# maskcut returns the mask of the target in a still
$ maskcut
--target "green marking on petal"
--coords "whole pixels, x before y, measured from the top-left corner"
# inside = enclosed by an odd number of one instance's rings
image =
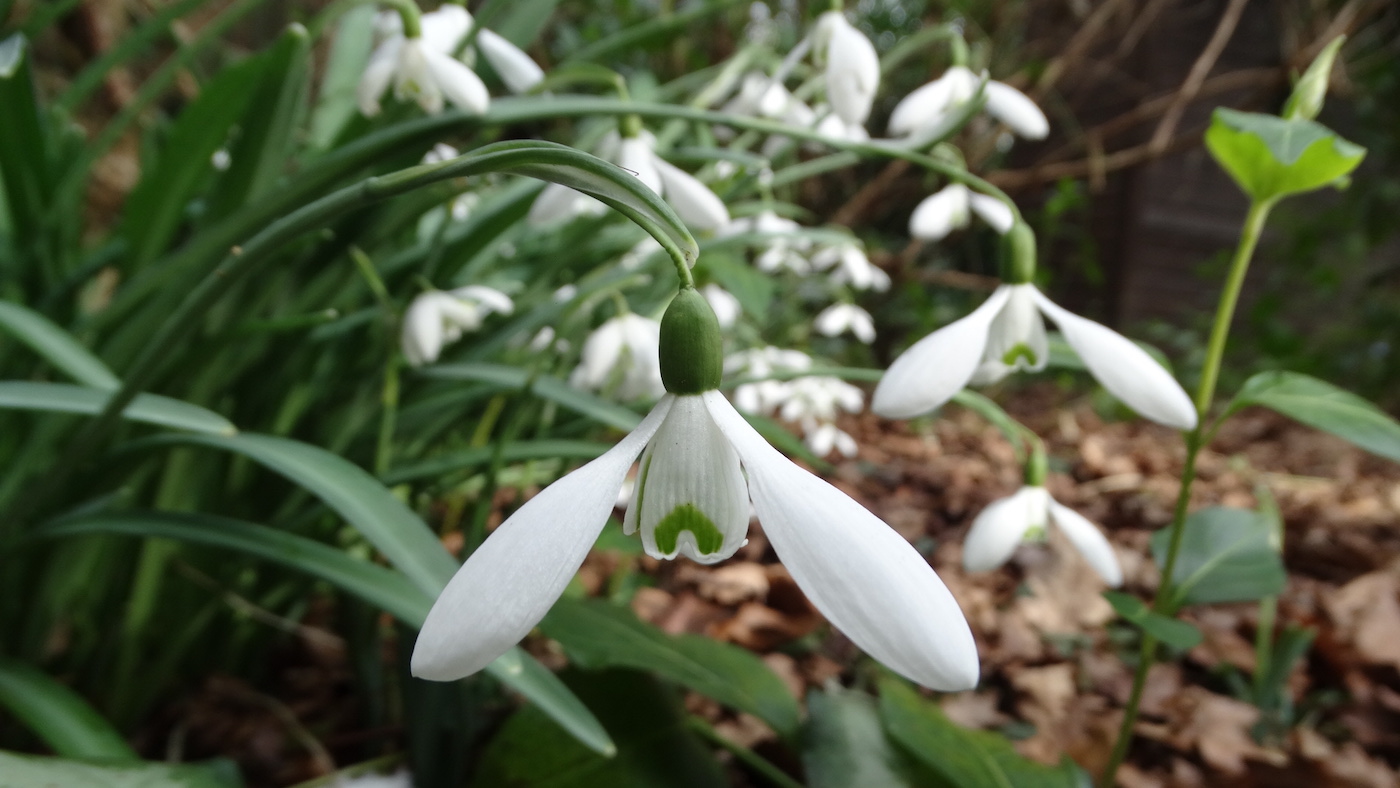
[[[1048,540],[1048,531],[1044,525],[1036,525],[1030,527],[1025,533],[1022,538],[1023,542],[1028,543],[1043,542]]]
[[[707,516],[692,504],[685,503],[679,505],[657,524],[653,533],[656,545],[662,553],[670,554],[675,552],[678,538],[681,532],[689,530],[694,537],[700,554],[709,555],[718,552],[723,545],[724,536]]]
[[[1033,350],[1025,343],[1018,343],[1004,354],[1002,358],[1002,362],[1009,367],[1015,367],[1019,359],[1025,359],[1028,365],[1033,367],[1037,362],[1037,356]]]

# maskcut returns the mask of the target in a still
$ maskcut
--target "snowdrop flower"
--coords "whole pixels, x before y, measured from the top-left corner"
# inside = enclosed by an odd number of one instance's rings
[[[956,65],[949,68],[941,77],[913,91],[896,105],[889,122],[889,133],[897,136],[936,132],[948,123],[966,103],[974,97],[982,80],[965,66]],[[1027,139],[1044,139],[1049,133],[1048,120],[1032,99],[1009,85],[993,80],[987,80],[984,91],[987,112],[1010,128],[1013,132]]]
[[[999,199],[972,191],[962,184],[953,183],[921,201],[916,207],[910,219],[909,230],[911,235],[922,240],[935,241],[940,240],[955,230],[964,228],[968,225],[971,213],[975,213],[1000,234],[1006,234],[1014,224],[1015,218],[1011,208]]]
[[[771,273],[781,270],[787,270],[799,276],[806,276],[813,269],[806,253],[811,249],[811,241],[796,234],[803,228],[798,222],[777,215],[774,211],[766,209],[754,215],[733,220],[720,233],[721,237],[752,233],[773,236],[761,242],[761,250],[755,260],[756,265],[762,272]]]
[[[583,345],[581,361],[570,377],[571,386],[596,391],[609,390],[621,401],[651,400],[665,393],[657,358],[661,326],[657,321],[630,313],[610,318],[591,334]]]
[[[449,291],[429,290],[415,297],[405,313],[401,330],[401,348],[411,366],[420,366],[436,361],[444,345],[460,338],[464,332],[478,330],[487,316],[493,313],[510,314],[513,310],[513,303],[509,297],[497,290],[482,286],[467,286]]]
[[[1053,303],[1029,282],[1034,270],[1034,237],[1023,223],[1012,233],[1013,263],[1004,279],[1013,283],[1000,285],[983,304],[967,316],[922,338],[895,360],[876,388],[872,409],[890,418],[909,418],[937,408],[968,384],[983,385],[999,381],[1014,370],[1040,371],[1047,365],[1049,355],[1044,318],[1053,321],[1087,368],[1103,387],[1140,415],[1167,426],[1188,431],[1197,425],[1197,413],[1190,399],[1171,374],[1135,343],[1097,322],[1079,317]]]
[[[721,328],[729,328],[733,326],[742,312],[739,300],[733,295],[716,284],[711,284],[701,287],[700,291],[715,313]]]
[[[643,130],[639,135],[606,138],[599,149],[599,155],[633,174],[649,188],[667,201],[686,224],[701,231],[718,231],[730,222],[729,213],[722,200],[698,179],[666,161],[655,153],[655,136]],[[533,224],[542,225],[573,218],[602,204],[592,198],[560,184],[550,184],[543,190],[530,210],[529,219]]]
[[[975,518],[963,547],[963,566],[970,572],[990,571],[1006,563],[1023,539],[1043,536],[1048,525],[1053,524],[1085,558],[1093,570],[1111,587],[1119,587],[1123,581],[1122,571],[1110,543],[1095,525],[1077,512],[1056,502],[1043,486],[1028,484],[1012,495],[993,502]]]
[[[891,282],[889,276],[880,268],[872,264],[862,249],[855,242],[823,247],[813,255],[810,261],[813,268],[820,271],[831,270],[830,280],[833,285],[847,285],[856,290],[873,290],[881,292],[888,290]]]
[[[729,375],[742,375],[758,378],[764,378],[776,372],[800,371],[808,369],[812,366],[811,358],[800,351],[769,347],[740,351],[727,357],[724,363],[724,374]],[[783,405],[790,396],[790,390],[786,382],[770,380],[759,380],[736,387],[734,395],[734,403],[741,411],[758,414],[771,413]]]
[[[815,424],[813,429],[807,430],[804,425],[804,441],[810,450],[819,457],[824,457],[828,455],[834,450],[847,457],[855,456],[858,450],[857,442],[851,436],[840,429],[833,422]]]
[[[460,5],[444,4],[439,9],[420,16],[421,36],[405,37],[401,15],[387,11],[379,16],[376,27],[382,39],[372,54],[357,90],[358,103],[363,114],[373,117],[380,112],[380,98],[391,83],[398,100],[414,99],[427,113],[435,114],[442,111],[445,99],[462,110],[479,114],[487,110],[490,98],[484,83],[468,66],[452,55],[474,24],[470,14]],[[527,90],[543,79],[543,73],[528,55],[495,33],[481,29],[475,43],[513,93]]]
[[[871,315],[863,309],[855,305],[847,303],[836,303],[819,313],[814,322],[816,330],[826,336],[835,337],[848,330],[860,341],[869,345],[875,338],[875,332]]]
[[[839,412],[858,413],[864,405],[864,394],[860,389],[833,376],[807,376],[788,381],[784,391],[784,397],[778,413],[783,420],[794,422],[812,421],[834,422]]]
[[[639,532],[648,555],[667,559],[680,555],[708,564],[730,557],[745,541],[752,503],[766,535],[789,572],[818,610],[870,655],[902,675],[934,689],[953,690],[975,686],[979,668],[975,641],[955,600],[926,561],[903,537],[839,490],[789,461],[762,438],[717,390],[721,369],[719,328],[703,297],[692,289],[681,291],[664,316],[661,362],[668,391],[635,430],[605,454],[554,483],[511,515],[462,566],[430,610],[415,646],[410,668],[415,677],[451,681],[477,672],[520,640],[539,622],[565,588],[605,526],[631,465],[642,455],[635,495],[623,521],[626,533]]]
[[[816,59],[825,65],[826,94],[835,114],[848,125],[863,126],[869,115],[879,83],[880,69],[877,53],[869,38],[849,23],[841,10],[832,10],[823,13],[818,19],[813,35],[813,43]]]

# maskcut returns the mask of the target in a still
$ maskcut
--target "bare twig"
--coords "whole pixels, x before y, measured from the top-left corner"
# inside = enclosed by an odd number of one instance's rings
[[[1168,146],[1186,108],[1199,92],[1207,77],[1230,39],[1249,0],[1231,0],[1220,20],[1211,38],[1191,68],[1186,78],[1160,122],[1149,143],[1150,149],[1160,151]]]

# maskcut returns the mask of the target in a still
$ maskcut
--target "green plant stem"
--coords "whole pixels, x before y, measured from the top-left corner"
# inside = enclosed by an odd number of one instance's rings
[[[1203,438],[1209,430],[1204,423],[1214,396],[1225,346],[1242,286],[1273,201],[1252,202],[1241,230],[1241,235],[1219,300],[1195,401],[1199,424],[1185,436],[1187,450],[1160,583],[1152,604],[1153,612],[1172,616],[1175,606],[1173,577],[1184,532],[1184,525],[1188,511],[1197,458],[1205,443]],[[1155,658],[1158,640],[1144,631],[1132,688],[1112,754],[1100,781],[1101,788],[1113,788],[1118,768],[1126,757],[1131,741],[1147,676]]]
[[[375,475],[384,476],[392,464],[393,442],[399,402],[400,376],[399,356],[396,349],[391,345],[385,365],[384,378],[381,396],[382,413],[377,440],[374,467]]]
[[[1260,600],[1255,642],[1256,658],[1254,672],[1255,705],[1263,705],[1265,685],[1271,672],[1278,597],[1270,596]]]
[[[691,716],[687,719],[689,727],[705,739],[734,755],[738,760],[762,776],[771,784],[780,788],[803,788],[802,784],[750,749],[730,741],[713,728],[708,722],[699,717]]]

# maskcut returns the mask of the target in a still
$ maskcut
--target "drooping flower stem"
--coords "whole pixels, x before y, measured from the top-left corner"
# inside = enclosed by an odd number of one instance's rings
[[[1206,442],[1205,436],[1213,433],[1204,423],[1214,396],[1227,339],[1247,270],[1274,201],[1257,201],[1252,203],[1243,224],[1240,238],[1219,300],[1195,401],[1199,418],[1198,427],[1185,434],[1186,454],[1160,583],[1151,610],[1162,615],[1172,615],[1175,611],[1173,576],[1182,541],[1198,455]],[[1144,631],[1132,688],[1114,749],[1100,781],[1101,788],[1113,788],[1117,770],[1125,758],[1131,741],[1148,672],[1155,660],[1158,640]]]
[[[389,7],[399,15],[402,21],[404,37],[409,39],[420,38],[422,33],[421,28],[421,12],[414,0],[379,0],[382,4]]]

